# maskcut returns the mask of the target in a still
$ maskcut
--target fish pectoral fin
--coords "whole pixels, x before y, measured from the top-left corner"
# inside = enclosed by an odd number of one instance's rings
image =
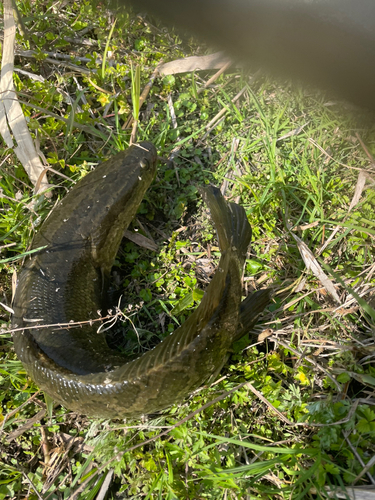
[[[240,305],[239,318],[236,336],[233,341],[235,342],[245,335],[250,332],[255,325],[259,316],[269,304],[271,300],[272,293],[271,289],[264,289],[251,293]]]
[[[109,284],[110,277],[110,273],[109,273],[107,268],[103,267],[100,267],[101,285],[101,291],[102,295],[105,295],[107,292]]]
[[[206,382],[206,385],[211,385],[218,377],[218,376],[221,371],[221,370],[226,363],[229,358],[230,354],[229,350],[228,353],[223,356],[222,362],[218,368],[210,375]]]

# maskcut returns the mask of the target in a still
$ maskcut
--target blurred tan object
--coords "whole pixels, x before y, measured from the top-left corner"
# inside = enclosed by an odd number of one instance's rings
[[[277,76],[294,78],[297,82],[301,80],[327,90],[332,90],[340,97],[375,111],[375,94],[374,90],[375,74],[375,0],[187,0],[112,0],[118,4],[131,3],[138,12],[146,12],[159,17],[161,21],[187,31],[205,40],[215,48],[226,50],[229,56],[248,65],[255,71],[260,67]]]

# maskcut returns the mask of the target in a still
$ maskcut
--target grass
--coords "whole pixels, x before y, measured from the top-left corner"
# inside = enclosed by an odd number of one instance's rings
[[[18,58],[15,65],[44,78],[43,82],[15,72],[15,83],[32,133],[50,166],[72,180],[50,173],[48,178],[54,186],[52,200],[33,196],[32,187],[12,152],[2,146],[0,231],[2,295],[10,306],[12,277],[26,254],[33,233],[60,197],[96,164],[128,146],[132,129],[122,129],[129,116],[138,119],[138,139],[152,140],[165,160],[179,146],[174,162],[161,162],[155,180],[142,203],[133,226],[158,244],[156,253],[124,240],[113,270],[113,292],[126,289],[125,313],[134,323],[125,325],[125,334],[116,332],[113,341],[134,354],[142,353],[176,328],[197,304],[219,255],[214,231],[196,188],[209,182],[219,186],[226,182],[226,195],[244,206],[253,229],[253,244],[245,267],[244,294],[267,285],[274,289],[274,298],[254,333],[269,337],[267,343],[252,336],[237,342],[218,380],[210,387],[201,388],[186,401],[142,422],[97,420],[74,414],[45,398],[26,375],[13,350],[8,325],[9,313],[2,309],[1,361],[0,370],[2,426],[0,457],[0,498],[96,498],[102,488],[107,498],[314,498],[325,498],[327,489],[372,485],[375,433],[373,341],[374,193],[368,180],[357,204],[349,210],[361,169],[371,174],[374,165],[367,157],[375,154],[374,128],[369,117],[318,91],[272,80],[259,73],[230,69],[205,91],[197,91],[212,74],[201,72],[157,78],[138,114],[139,94],[159,62],[193,54],[204,54],[206,49],[140,16],[107,14],[88,3],[38,1],[17,3],[27,34],[16,39],[20,50],[36,50],[33,58]],[[293,233],[303,240],[334,285],[342,304],[338,307],[315,274],[307,270]],[[71,55],[73,64],[92,70],[90,75],[46,61],[46,50]],[[167,97],[171,95],[178,126],[173,128]],[[222,108],[227,112],[213,129],[210,123]],[[241,99],[231,101],[244,88]]]

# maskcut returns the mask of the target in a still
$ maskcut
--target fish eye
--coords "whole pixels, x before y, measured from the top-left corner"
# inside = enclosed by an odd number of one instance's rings
[[[148,159],[144,158],[140,161],[140,166],[142,169],[147,168],[145,169],[149,169],[151,165],[150,166],[150,161]]]

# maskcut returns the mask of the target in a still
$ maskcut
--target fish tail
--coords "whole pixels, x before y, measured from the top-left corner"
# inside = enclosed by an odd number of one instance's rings
[[[213,186],[209,186],[201,190],[202,197],[210,210],[211,216],[217,232],[221,252],[225,252],[229,248],[235,248],[238,252],[239,256],[244,259],[248,249],[252,234],[251,227],[247,219],[246,212],[242,207],[235,203],[228,203],[226,201],[218,188]]]

